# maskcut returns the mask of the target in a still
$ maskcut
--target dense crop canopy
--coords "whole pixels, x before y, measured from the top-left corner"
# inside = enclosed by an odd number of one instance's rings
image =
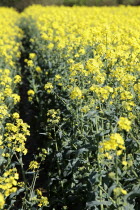
[[[140,110],[140,23],[140,7],[108,7],[44,7],[37,5],[28,8],[20,15],[12,9],[0,8],[0,15],[0,124],[0,146],[2,157],[1,163],[2,167],[0,191],[0,208],[7,207],[9,199],[24,190],[25,196],[21,205],[25,209],[35,208],[66,209],[86,210],[97,209],[138,209],[140,205],[138,197],[140,190],[139,184],[140,168]],[[28,125],[22,121],[16,108],[20,100],[17,88],[23,77],[24,89],[26,104],[34,110],[31,124],[33,136],[38,139],[40,148],[32,155],[36,158],[30,160],[25,174],[22,158],[28,152],[26,146],[26,137],[30,134]],[[17,162],[12,165],[12,157],[16,157],[17,161],[20,166],[24,182],[18,183],[19,176],[16,167]],[[35,183],[39,175],[39,171],[41,171],[43,179],[43,189],[38,188]],[[31,185],[27,183],[26,174],[33,174]],[[24,73],[20,74],[19,61],[22,52],[21,62]],[[23,37],[24,52],[21,41]],[[47,190],[47,198],[45,195]]]
[[[47,137],[46,141],[49,152],[50,161],[49,176],[50,183],[46,186],[50,193],[50,206],[56,208],[60,206],[64,209],[74,208],[78,205],[78,209],[91,209],[101,207],[98,209],[118,209],[134,207],[136,202],[131,205],[131,195],[133,195],[137,185],[137,181],[140,171],[134,168],[138,166],[140,140],[139,131],[140,116],[139,111],[140,87],[140,26],[139,22],[140,18],[140,7],[105,7],[101,8],[93,7],[89,8],[81,7],[65,8],[33,6],[26,9],[22,15],[24,23],[23,27],[28,35],[30,44],[29,58],[25,60],[27,71],[31,71],[29,80],[30,84],[29,99],[31,103],[39,106],[40,129],[43,129]],[[56,198],[61,201],[57,203]],[[129,184],[133,179],[133,183]]]

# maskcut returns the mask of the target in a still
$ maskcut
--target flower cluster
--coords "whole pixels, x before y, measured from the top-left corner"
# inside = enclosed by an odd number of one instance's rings
[[[29,129],[28,131],[29,125],[25,124],[22,119],[19,119],[19,114],[17,113],[15,113],[11,116],[13,117],[15,122],[13,123],[6,123],[5,130],[5,132],[3,140],[3,148],[6,148],[4,152],[10,152],[8,153],[13,155],[14,152],[18,152],[23,154],[26,155],[27,153],[27,149],[25,148],[26,136],[29,136],[30,134]],[[4,157],[7,153],[6,154],[4,153],[3,155]]]
[[[4,173],[2,177],[0,177],[0,183],[1,181],[0,188],[2,190],[3,194],[5,197],[5,198],[9,196],[11,194],[16,192],[17,191],[17,187],[18,183],[17,181],[19,178],[19,174],[18,176],[17,169],[16,168],[10,169],[5,172]]]
[[[49,111],[48,109],[47,115],[48,117],[47,122],[54,124],[55,124],[59,123],[60,119],[60,110],[58,110],[50,109]]]
[[[99,151],[102,153],[106,152],[105,153],[105,155],[107,158],[111,158],[111,155],[110,157],[108,152],[112,150],[113,151],[117,151],[117,155],[121,155],[123,151],[125,148],[124,144],[124,140],[120,134],[118,133],[113,133],[115,134],[111,134],[109,139],[104,141],[100,143],[100,147]]]
[[[38,207],[41,207],[48,206],[49,202],[48,203],[48,198],[43,196],[42,193],[42,191],[38,189],[36,191],[36,196],[30,198],[30,199],[34,204],[34,202],[37,203]]]

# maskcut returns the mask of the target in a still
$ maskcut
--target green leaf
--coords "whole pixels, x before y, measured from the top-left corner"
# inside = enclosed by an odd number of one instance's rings
[[[92,201],[90,202],[89,202],[85,205],[89,208],[96,206],[103,205],[109,206],[113,203],[109,201]]]

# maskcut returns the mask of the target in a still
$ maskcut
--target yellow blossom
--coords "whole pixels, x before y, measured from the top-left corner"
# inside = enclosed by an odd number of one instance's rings
[[[127,193],[127,191],[123,189],[121,189],[122,194],[126,195]]]
[[[2,193],[0,193],[0,209],[3,209],[5,202],[4,195],[3,197]]]
[[[79,87],[74,87],[70,94],[70,98],[73,99],[81,99],[82,97],[82,92]]]
[[[122,161],[122,163],[125,167],[127,164],[127,162],[126,161]]]
[[[38,65],[35,69],[36,71],[40,73],[42,71],[40,67]]]
[[[29,165],[29,169],[33,170],[34,172],[34,170],[39,168],[39,163],[36,161],[31,161]]]
[[[34,90],[28,90],[27,94],[32,96],[36,95],[35,94]]]
[[[21,76],[20,75],[16,75],[14,78],[14,83],[20,83],[21,81]]]
[[[30,53],[29,56],[30,59],[34,59],[36,56],[36,54],[34,53]]]
[[[131,121],[124,117],[120,117],[118,122],[119,128],[124,130],[129,131],[131,128]]]

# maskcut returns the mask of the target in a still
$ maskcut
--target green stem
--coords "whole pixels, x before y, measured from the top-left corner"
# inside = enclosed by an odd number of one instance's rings
[[[102,190],[100,187],[102,186],[102,177],[100,164],[99,155],[99,150],[98,152],[97,157],[98,167],[98,171],[100,175],[98,187],[100,188],[99,190],[100,201],[102,202],[103,199],[102,196],[103,198],[102,194]],[[97,116],[95,120],[96,120],[96,131],[98,134],[98,121]],[[104,209],[103,204],[100,205],[101,209],[102,210]],[[97,143],[97,148],[99,149],[99,140]]]
[[[119,185],[119,181],[118,170],[118,157],[116,153],[116,160],[115,164],[116,170],[116,179],[117,187]],[[119,206],[119,197],[117,197],[116,202],[117,206]]]
[[[23,162],[22,158],[22,154],[20,152],[20,156],[19,159],[16,153],[15,155],[21,167],[22,177],[23,175],[23,180],[25,184],[25,196],[23,202],[23,210],[24,208],[25,206],[25,209],[27,209],[27,205],[26,198],[28,193],[27,182],[25,175],[25,173],[23,165],[24,165]]]
[[[100,199],[101,203],[103,199],[102,196],[103,198],[102,193],[102,189],[100,188],[102,185],[102,175],[100,173],[100,181],[99,186],[100,190],[99,194],[100,192]],[[101,204],[101,210],[105,209],[104,208],[103,204]]]
[[[57,154],[58,152],[59,151],[57,142],[56,137],[56,131],[54,126],[54,130],[55,144]],[[60,178],[61,176],[61,169],[59,163],[59,159],[57,162],[58,172]],[[60,181],[60,184],[63,192],[63,182],[64,181]],[[59,179],[61,180],[61,178]],[[58,159],[58,158],[57,157],[57,159]]]
[[[31,185],[30,194],[30,198],[31,198],[34,190],[36,181],[39,173],[39,171],[37,171],[34,175],[33,180]]]

